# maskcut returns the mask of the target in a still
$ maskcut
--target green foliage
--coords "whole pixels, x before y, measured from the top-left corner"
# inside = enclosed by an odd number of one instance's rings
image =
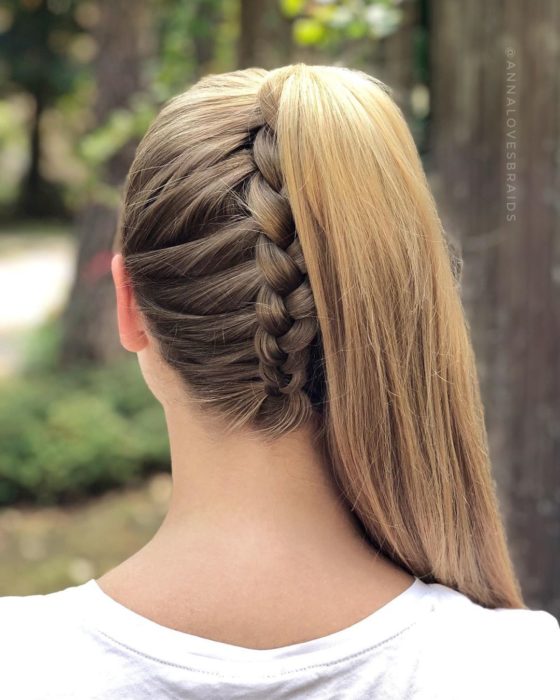
[[[382,39],[396,31],[400,23],[402,15],[398,0],[280,0],[280,8],[286,17],[293,19],[293,38],[296,43],[307,46],[316,46],[336,50],[343,41],[366,39]]]
[[[280,7],[282,11],[286,17],[296,17],[304,11],[306,3],[305,0],[280,0]]]
[[[31,330],[24,339],[24,347],[25,365],[27,374],[31,376],[43,376],[56,370],[61,340],[62,328],[60,323],[49,320]],[[0,401],[4,385],[0,383]]]
[[[139,139],[147,129],[156,112],[154,105],[143,100],[139,100],[130,110],[120,109],[112,112],[107,122],[99,128],[83,138],[79,148],[79,152],[87,163],[93,167],[97,167],[106,162],[122,148],[127,144],[130,139]]]
[[[324,25],[316,19],[312,17],[307,18],[299,18],[294,22],[293,31],[294,40],[301,45],[315,45],[320,43],[326,36],[326,29]]]
[[[4,72],[2,84],[9,89],[23,89],[34,95],[43,104],[49,104],[59,95],[66,93],[73,87],[82,67],[77,59],[75,48],[76,39],[85,35],[76,19],[76,10],[79,4],[78,0],[67,0],[63,2],[21,2],[17,0],[6,0],[3,9],[4,15],[0,46],[0,60]]]
[[[92,197],[108,206],[117,206],[120,196],[113,187],[106,188],[103,176],[104,166],[130,142],[137,143],[143,135],[163,103],[177,93],[187,89],[197,78],[197,72],[200,68],[196,48],[200,42],[219,39],[226,21],[222,21],[224,5],[232,5],[226,0],[194,0],[187,2],[180,0],[163,0],[153,5],[151,20],[154,24],[153,37],[158,48],[157,52],[147,60],[143,66],[145,88],[136,94],[119,109],[113,111],[104,122],[98,125],[82,138],[76,149],[77,155],[86,166],[89,176],[82,188],[88,198]]]
[[[4,207],[16,199],[18,193],[17,168],[13,165],[20,153],[25,152],[28,142],[25,125],[18,119],[19,113],[17,108],[7,99],[0,102],[0,161],[1,165],[0,176],[0,205]],[[1,68],[0,69],[0,82],[2,81]]]
[[[193,42],[205,28],[196,22],[202,0],[185,3],[174,0],[165,0],[159,7],[159,12],[157,18],[157,32],[160,49],[156,58],[150,66],[151,74],[150,84],[155,100],[163,102],[176,92],[186,89],[188,81],[193,77],[196,66],[194,54]]]
[[[22,500],[43,504],[69,501],[117,486],[138,482],[146,472],[169,468],[167,436],[163,412],[144,384],[136,360],[127,360],[105,368],[81,368],[66,372],[33,374],[9,380],[2,385],[0,392],[0,505]]]

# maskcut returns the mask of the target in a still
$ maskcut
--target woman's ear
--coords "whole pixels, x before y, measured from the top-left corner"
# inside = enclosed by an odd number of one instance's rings
[[[149,341],[143,325],[141,317],[137,307],[129,277],[124,265],[123,254],[117,253],[112,257],[111,268],[116,293],[117,315],[120,340],[123,347],[130,352],[139,352],[147,346]]]

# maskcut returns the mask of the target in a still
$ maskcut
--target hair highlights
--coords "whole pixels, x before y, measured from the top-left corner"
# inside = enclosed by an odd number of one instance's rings
[[[248,426],[271,439],[314,420],[341,492],[372,542],[399,565],[416,576],[456,588],[487,607],[525,607],[510,560],[491,473],[475,363],[451,255],[408,126],[383,85],[363,72],[337,67],[299,64],[268,71],[256,68],[207,77],[165,105],[141,143],[129,175],[120,227],[120,243],[138,303],[166,360],[175,368],[202,409],[223,417],[229,428]]]

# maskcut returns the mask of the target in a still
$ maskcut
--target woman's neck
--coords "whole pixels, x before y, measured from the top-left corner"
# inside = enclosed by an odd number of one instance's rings
[[[413,579],[368,544],[332,481],[329,466],[314,446],[310,431],[299,430],[273,443],[262,443],[243,433],[219,439],[215,434],[210,435],[183,412],[166,410],[172,460],[173,490],[169,510],[158,532],[141,550],[97,580],[105,591],[128,606],[164,624],[202,632],[207,610],[216,612],[234,604],[239,611],[257,605],[268,618],[277,610],[296,602],[310,606],[319,619],[326,600],[340,609],[339,625],[343,627],[344,620],[362,617],[409,586]],[[228,632],[223,629],[221,636],[228,639]],[[198,613],[192,609],[195,600]]]
[[[257,543],[257,538],[263,542],[292,545],[304,542],[318,546],[325,541],[331,547],[340,541],[356,540],[355,522],[332,479],[330,467],[323,453],[314,443],[311,428],[304,428],[281,437],[275,443],[259,441],[251,432],[240,432],[227,436],[211,433],[180,409],[168,410],[166,414],[171,450],[173,489],[169,512],[165,522],[166,536],[176,532],[189,539],[207,536]]]

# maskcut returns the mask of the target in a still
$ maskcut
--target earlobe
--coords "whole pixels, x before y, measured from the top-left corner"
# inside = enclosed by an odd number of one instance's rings
[[[118,326],[121,345],[130,352],[139,352],[147,346],[148,340],[135,301],[131,283],[125,268],[122,253],[116,253],[113,257],[111,263],[111,269],[115,288]]]

